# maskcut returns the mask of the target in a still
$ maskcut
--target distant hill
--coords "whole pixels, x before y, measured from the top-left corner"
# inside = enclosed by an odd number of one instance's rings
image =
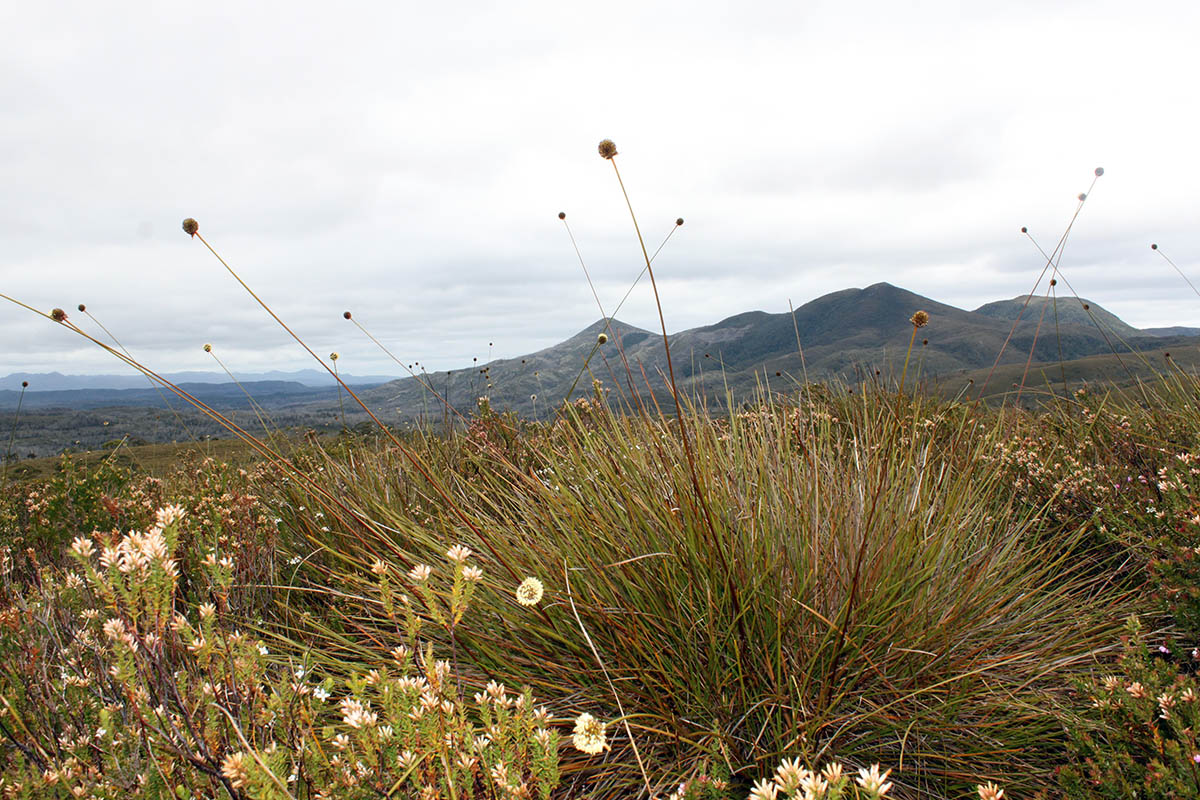
[[[1160,337],[1183,336],[1200,336],[1200,328],[1180,326],[1173,326],[1169,327],[1159,327],[1142,329],[1142,333],[1153,336]]]
[[[144,375],[115,375],[111,374],[89,375],[67,375],[57,372],[45,373],[15,373],[0,377],[0,390],[20,390],[22,382],[29,382],[29,392],[93,389],[150,389],[150,383]],[[314,387],[332,387],[336,385],[334,379],[324,370],[306,369],[295,371],[272,371],[257,373],[235,373],[238,380],[244,383],[262,381],[291,382]],[[222,372],[189,371],[163,374],[172,383],[209,384],[230,383],[229,376]],[[393,380],[395,376],[358,376],[343,373],[342,379],[352,385],[380,384]]]
[[[1072,297],[1057,298],[1054,302],[1044,296],[1023,295],[1006,300],[992,302],[975,309],[975,313],[990,317],[1012,321],[1019,317],[1023,320],[1037,322],[1040,318],[1045,326],[1052,328],[1054,324],[1072,324],[1088,327],[1100,326],[1105,332],[1114,332],[1123,337],[1146,335],[1146,333],[1126,323],[1110,312],[1090,300]]]
[[[1140,332],[1093,303],[1090,317],[1077,300],[1060,301],[1058,326],[1044,322],[1038,331],[1040,308],[1035,297],[1013,331],[1013,320],[1024,297],[990,304],[969,312],[884,282],[861,289],[847,289],[820,297],[789,313],[745,312],[711,325],[678,332],[669,336],[676,377],[686,394],[719,407],[727,388],[737,397],[748,396],[759,384],[772,383],[783,389],[781,377],[854,381],[877,370],[898,375],[913,330],[909,318],[919,309],[931,314],[929,325],[918,332],[910,375],[947,376],[991,366],[1008,338],[1000,364],[1024,364],[1032,350],[1034,363],[1076,359],[1129,349],[1158,349],[1173,341]],[[574,396],[588,393],[593,376],[619,396],[648,398],[647,380],[660,404],[669,397],[665,388],[666,367],[661,335],[614,320],[599,320],[565,341],[522,358],[499,360],[467,370],[435,373],[422,379],[405,378],[360,393],[364,400],[390,418],[423,416],[437,418],[449,412],[445,405],[467,412],[486,394],[495,408],[510,408],[524,415],[545,415],[579,377]],[[580,371],[599,334],[610,329],[611,341],[598,349],[581,378]],[[805,356],[802,362],[797,345],[797,334]]]
[[[1191,327],[1139,331],[1090,301],[1059,300],[1057,325],[1039,317],[1055,312],[1035,297],[1013,327],[1025,297],[991,303],[970,312],[886,283],[825,294],[790,313],[744,312],[709,325],[676,332],[669,337],[677,382],[689,401],[720,411],[731,397],[736,404],[753,398],[758,390],[791,391],[802,381],[836,380],[852,385],[879,375],[897,379],[911,339],[914,344],[908,377],[954,392],[974,378],[980,386],[1000,353],[999,366],[987,391],[1000,395],[1021,378],[1030,360],[1029,386],[1061,383],[1065,371],[1068,384],[1105,377],[1127,381],[1151,372],[1139,356],[1124,357],[1131,350],[1150,354],[1158,365],[1168,349],[1178,369],[1200,364],[1200,338]],[[355,388],[356,393],[386,422],[458,420],[457,414],[470,415],[480,397],[487,396],[493,408],[545,419],[567,397],[589,396],[598,379],[614,404],[628,409],[639,404],[672,408],[661,333],[603,318],[557,344],[527,355]],[[220,433],[220,427],[190,411],[186,431],[155,390],[144,384],[127,388],[86,387],[34,392],[31,378],[15,452],[48,454],[68,445],[87,448],[125,434],[151,442]],[[298,381],[252,381],[243,384],[277,425],[332,430],[365,423],[366,414],[331,385],[314,386]],[[184,382],[185,389],[257,431],[262,424],[236,384]],[[930,313],[930,321],[914,338],[910,318],[918,309]],[[0,411],[14,408],[20,391],[0,389]],[[183,402],[168,394],[172,408],[183,409]]]

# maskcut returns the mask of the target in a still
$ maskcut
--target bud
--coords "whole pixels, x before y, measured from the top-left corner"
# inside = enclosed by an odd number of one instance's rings
[[[192,218],[186,218],[182,224],[182,230],[190,236],[194,237],[198,231],[198,222]]]
[[[1087,197],[1086,193],[1080,193],[1078,196],[1078,200],[1081,202],[1085,201]]]
[[[337,361],[340,355],[336,352],[332,352],[329,357],[331,361]]]
[[[1155,243],[1156,244],[1151,244],[1151,248],[1152,250],[1156,250],[1158,249],[1158,245]]]
[[[603,333],[599,333],[597,341],[601,345],[605,344],[608,340],[607,334]]]
[[[1028,230],[1026,226],[1022,226],[1021,229],[1021,233],[1025,234],[1026,232],[1027,234]]]

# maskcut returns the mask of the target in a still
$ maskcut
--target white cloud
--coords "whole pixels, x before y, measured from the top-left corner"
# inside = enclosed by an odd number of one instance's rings
[[[1200,11],[1180,1],[1137,10],[1120,3],[1006,4],[777,3],[416,5],[287,3],[125,4],[28,4],[12,9],[0,58],[0,291],[45,309],[83,302],[135,352],[160,369],[212,368],[200,345],[213,340],[234,370],[308,366],[304,356],[179,223],[193,215],[212,244],[320,354],[337,348],[348,372],[379,372],[388,364],[340,314],[349,308],[399,354],[438,369],[468,365],[472,356],[519,355],[564,338],[599,316],[557,212],[565,209],[605,305],[611,309],[640,269],[640,255],[612,169],[594,153],[599,138],[615,138],[622,172],[649,244],[655,248],[678,215],[687,220],[657,262],[670,327],[699,326],[754,307],[778,311],[830,291],[885,280],[963,307],[1027,292],[1043,261],[1018,228],[1027,224],[1044,247],[1053,247],[1097,165],[1107,168],[1076,224],[1062,266],[1079,291],[1136,324],[1200,324],[1200,303],[1148,244],[1157,240],[1188,273],[1200,278],[1200,236],[1194,226],[1195,55],[1191,39]],[[115,362],[30,314],[0,307],[0,371],[113,371]],[[636,325],[656,327],[655,307],[644,282],[620,315]]]

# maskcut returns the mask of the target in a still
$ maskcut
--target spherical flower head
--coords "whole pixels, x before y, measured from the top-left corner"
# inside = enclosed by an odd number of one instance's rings
[[[676,226],[682,226],[684,223],[684,219],[681,217],[676,219]]]
[[[919,310],[912,315],[910,321],[915,328],[920,328],[925,326],[929,322],[930,316],[925,310]]]
[[[1081,202],[1085,201],[1087,197],[1086,193],[1080,193],[1078,196],[1078,200]]]
[[[604,158],[610,160],[615,157],[618,153],[615,143],[609,139],[605,139],[600,142],[598,148],[599,154]]]
[[[203,346],[204,352],[209,353],[213,352],[212,351],[212,345],[209,343],[205,343]]]
[[[347,310],[343,314],[344,319],[349,320],[353,317],[352,316],[351,312]]]
[[[606,333],[600,333],[597,338],[598,344],[602,345],[608,342],[608,337]]]
[[[182,224],[182,230],[190,236],[194,237],[198,231],[198,222],[192,218],[186,218]]]
[[[534,577],[526,577],[520,584],[516,591],[516,598],[519,603],[524,606],[533,606],[540,602],[544,593],[544,587],[541,581]]]
[[[55,321],[61,323],[68,319],[66,312],[60,308],[53,308],[49,316]]]
[[[606,724],[600,721],[590,714],[585,712],[579,715],[576,719],[572,739],[574,747],[584,753],[593,755],[601,752],[606,747]]]
[[[81,303],[77,305],[78,312],[82,313],[86,312],[86,305],[82,303]]]
[[[566,216],[565,212],[559,212],[557,217],[561,220],[565,220]]]
[[[340,355],[336,352],[332,352],[329,357],[331,361],[337,361]]]
[[[21,385],[23,389],[28,387],[29,384],[28,381],[22,381],[22,383]]]
[[[1097,167],[1094,172],[1095,176],[1099,177],[1104,175],[1104,167]]]

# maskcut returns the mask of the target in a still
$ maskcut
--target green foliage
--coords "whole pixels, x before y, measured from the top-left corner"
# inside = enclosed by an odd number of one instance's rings
[[[1200,742],[1196,741],[1200,718],[1200,688],[1193,674],[1181,673],[1174,657],[1179,654],[1191,671],[1196,667],[1195,657],[1149,647],[1136,621],[1131,619],[1123,652],[1111,675],[1077,682],[1080,698],[1088,703],[1087,724],[1071,730],[1071,764],[1060,773],[1060,786],[1069,798],[1145,798],[1149,800],[1179,800],[1200,795]]]

